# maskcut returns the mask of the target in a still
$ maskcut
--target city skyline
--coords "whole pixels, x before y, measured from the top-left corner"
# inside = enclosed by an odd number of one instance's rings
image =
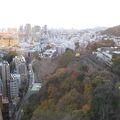
[[[0,12],[1,17],[0,22],[0,28],[14,27],[18,27],[17,28],[21,25],[26,25],[24,24],[29,23],[33,25],[38,25],[42,26],[46,24],[50,28],[59,28],[72,29],[70,28],[79,29],[92,28],[100,26],[103,27],[109,27],[113,26],[118,25],[120,24],[120,17],[119,13],[120,9],[119,4],[119,0],[83,0],[34,0],[10,0],[12,1],[4,0],[0,0],[1,3]]]

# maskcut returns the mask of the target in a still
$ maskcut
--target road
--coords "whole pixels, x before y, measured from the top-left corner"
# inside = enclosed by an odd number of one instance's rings
[[[16,118],[13,120],[20,120],[22,116],[24,111],[23,112],[23,107],[24,105],[27,101],[31,93],[31,89],[34,83],[34,78],[29,76],[32,75],[31,72],[30,67],[28,70],[28,77],[29,85],[28,89],[26,93],[22,99],[20,103],[20,105],[17,111],[16,112],[14,117]]]
[[[21,116],[20,118],[21,114],[22,108],[25,103],[25,102],[29,96],[29,94],[30,90],[28,89],[27,93],[26,93],[20,102],[20,104],[19,102],[14,110],[14,112],[11,118],[9,119],[12,120],[20,120]]]
[[[31,87],[31,85],[30,85],[27,92],[23,98],[22,100],[19,108],[15,115],[15,120],[20,120],[23,114],[23,107],[25,103],[30,95]]]

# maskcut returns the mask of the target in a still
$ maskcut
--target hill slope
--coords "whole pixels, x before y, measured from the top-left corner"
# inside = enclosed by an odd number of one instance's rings
[[[73,56],[73,52],[68,51],[68,52],[63,55],[61,60],[58,62],[59,66],[55,71],[54,73],[48,75],[42,87],[38,93],[30,97],[27,105],[25,105],[24,111],[24,115],[22,119],[23,120],[97,120],[110,120],[119,120],[120,118],[119,111],[120,113],[120,97],[119,90],[120,82],[117,81],[117,77],[109,71],[108,71],[104,65],[102,65],[102,62],[97,62],[97,60],[88,54],[81,54],[80,58],[76,58]],[[67,59],[70,58],[72,59]]]
[[[101,33],[105,34],[110,35],[111,35],[115,36],[120,37],[120,25],[116,26],[109,28]]]

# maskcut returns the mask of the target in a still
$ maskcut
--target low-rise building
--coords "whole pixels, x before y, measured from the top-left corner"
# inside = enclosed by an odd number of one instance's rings
[[[120,49],[117,47],[101,47],[103,48],[98,48],[96,52],[93,52],[94,56],[95,55],[100,59],[104,61],[105,61],[106,64],[110,66],[112,65],[112,58],[113,54],[120,54]]]
[[[57,45],[56,47],[56,51],[58,55],[60,55],[64,53],[66,49],[65,47],[61,45]]]

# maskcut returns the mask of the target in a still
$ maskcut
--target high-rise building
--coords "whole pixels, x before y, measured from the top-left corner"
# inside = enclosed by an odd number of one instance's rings
[[[40,32],[41,28],[40,26],[35,26],[32,28],[32,32],[36,33],[39,32]]]
[[[31,34],[31,24],[26,24],[25,27],[25,32],[29,34],[30,32]]]
[[[15,58],[13,58],[13,62],[15,63],[16,73],[19,74],[20,74],[21,80],[22,81],[26,79],[27,79],[27,69],[26,62],[25,58],[21,55],[22,56],[15,56]]]
[[[24,31],[23,26],[20,26],[18,32],[23,33]]]
[[[2,111],[0,107],[0,120],[3,120]]]
[[[24,30],[25,34],[24,38],[25,36],[25,41],[30,42],[32,39],[31,33],[32,35],[31,31],[32,33],[31,24],[26,24]]]
[[[0,94],[4,93],[3,92],[3,83],[0,77]]]
[[[8,82],[10,78],[10,67],[7,61],[2,61],[4,62],[0,63],[0,75],[2,80],[3,86],[3,93],[2,91],[3,96],[6,96],[4,97],[8,96]]]
[[[34,26],[32,29],[32,41],[34,42],[38,42],[40,40],[41,28],[40,26]]]
[[[9,120],[9,102],[7,97],[4,97],[0,96],[0,99],[3,99],[1,100],[2,102],[2,108],[1,111],[2,109],[2,114],[3,120]]]
[[[20,75],[16,74],[11,74],[11,77],[9,81],[9,94],[11,99],[14,98],[18,97],[19,93],[20,81]]]
[[[24,31],[23,26],[20,26],[18,32],[19,42],[23,42],[24,40]]]
[[[0,120],[3,120],[2,109],[3,105],[2,107],[3,104],[2,103],[2,94],[0,94]]]
[[[0,96],[0,120],[9,120],[9,102],[7,97],[3,97],[1,93]]]
[[[46,35],[47,33],[47,25],[44,25],[43,27],[43,31]]]

